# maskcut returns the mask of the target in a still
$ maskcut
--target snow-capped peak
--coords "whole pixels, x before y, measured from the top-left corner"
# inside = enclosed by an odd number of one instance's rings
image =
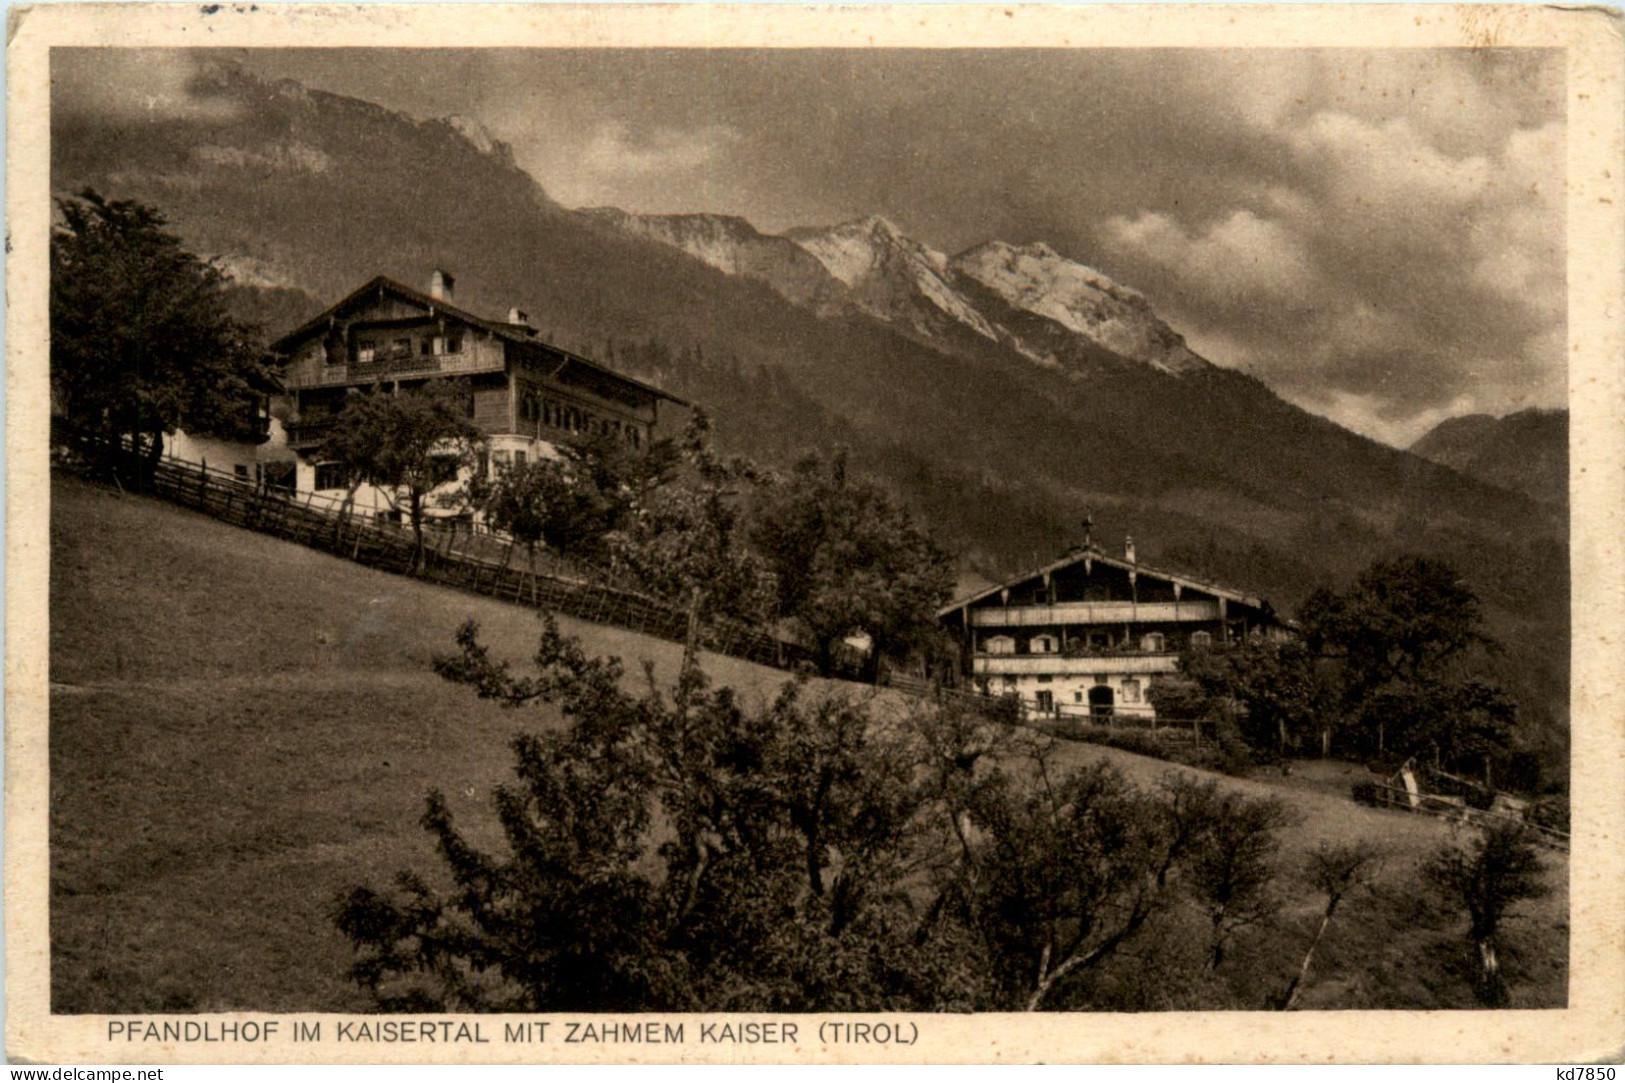
[[[934,332],[943,315],[991,340],[999,337],[988,321],[954,289],[948,280],[948,258],[942,253],[906,236],[893,222],[876,214],[830,227],[794,229],[784,234],[820,261],[831,275],[853,290],[862,306],[873,314],[895,322],[900,321],[927,335]],[[922,300],[930,307],[924,309],[917,303]]]
[[[1085,291],[1105,294],[1119,301],[1133,305],[1146,305],[1145,297],[1134,289],[1117,283],[1106,274],[1090,266],[1068,259],[1044,242],[1016,245],[1001,241],[992,241],[971,249],[954,258],[954,266],[992,288],[1000,281],[1020,291],[1052,294],[1059,290],[1066,293]]]
[[[952,261],[953,270],[989,290],[1010,305],[1045,318],[1116,353],[1170,372],[1187,372],[1206,364],[1186,347],[1184,340],[1154,313],[1142,293],[1118,283],[1099,270],[1066,258],[1044,243],[1018,246],[995,240],[962,253]]]

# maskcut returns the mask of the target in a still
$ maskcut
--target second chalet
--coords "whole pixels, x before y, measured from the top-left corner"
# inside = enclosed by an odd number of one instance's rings
[[[444,378],[462,381],[468,417],[486,434],[488,461],[494,469],[556,455],[558,448],[604,434],[636,450],[649,446],[662,401],[682,405],[683,401],[653,386],[542,341],[523,311],[511,308],[505,321],[483,318],[456,306],[453,275],[436,269],[425,293],[380,275],[272,345],[285,358],[283,410],[287,444],[298,456],[296,492],[341,496],[346,484],[339,464],[322,462],[316,454],[351,394],[371,388],[408,388]]]
[[[959,638],[964,672],[984,694],[1017,696],[1032,710],[1061,715],[1124,715],[1149,720],[1155,717],[1148,690],[1157,677],[1177,673],[1180,651],[1221,646],[1254,636],[1285,637],[1289,633],[1263,598],[1183,574],[1138,563],[1132,538],[1119,559],[1090,544],[1073,548],[1058,560],[954,602],[939,613],[939,622]]]

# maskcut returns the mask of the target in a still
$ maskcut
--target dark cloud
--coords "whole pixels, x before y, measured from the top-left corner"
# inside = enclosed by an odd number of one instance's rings
[[[1560,54],[1539,50],[881,50],[373,51],[344,49],[234,53],[253,69],[424,115],[473,116],[514,146],[519,160],[563,203],[742,214],[769,231],[881,212],[924,241],[950,252],[990,239],[1041,240],[1138,288],[1210,358],[1255,372],[1290,398],[1369,434],[1404,443],[1443,415],[1561,403],[1564,393],[1563,74]],[[174,82],[158,85],[158,97],[186,105]],[[102,89],[103,107],[131,108]]]
[[[199,119],[229,119],[233,108],[225,101],[193,93],[191,85],[199,64],[196,51],[173,49],[58,48],[51,51],[52,108],[69,118],[88,117],[111,123]]]

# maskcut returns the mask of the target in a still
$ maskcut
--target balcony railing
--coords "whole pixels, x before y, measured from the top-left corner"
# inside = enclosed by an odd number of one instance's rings
[[[1083,657],[1068,657],[1060,654],[1018,655],[979,654],[974,657],[974,673],[978,675],[1088,675],[1101,673],[1122,674],[1153,674],[1177,672],[1179,655],[1175,653],[1128,653],[1124,652]]]
[[[284,425],[287,443],[291,448],[300,449],[312,446],[322,442],[337,424],[339,418],[335,416],[304,419],[294,422],[289,422]]]
[[[285,377],[285,386],[290,390],[369,383],[382,379],[409,378],[417,376],[503,371],[504,363],[500,356],[482,355],[474,350],[462,353],[424,356],[411,354],[380,358],[372,361],[321,365],[302,371],[292,371]]]
[[[1216,621],[1220,619],[1219,603],[1214,600],[1200,600],[1137,603],[1130,601],[1072,602],[1043,605],[990,606],[971,610],[971,624],[981,627],[1010,627],[1055,626],[1151,622],[1193,622]]]

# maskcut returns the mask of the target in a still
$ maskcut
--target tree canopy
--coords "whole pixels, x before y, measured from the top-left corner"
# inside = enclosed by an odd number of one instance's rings
[[[1478,598],[1453,565],[1443,560],[1420,555],[1375,562],[1359,575],[1350,589],[1340,594],[1324,589],[1315,592],[1301,607],[1300,618],[1310,648],[1345,659],[1350,677],[1350,690],[1356,694],[1393,680],[1416,682],[1439,674],[1446,663],[1476,644],[1489,642],[1482,630],[1482,609]]]
[[[1220,649],[1205,648],[1187,651],[1181,658],[1181,670],[1201,691],[1206,711],[1240,708],[1237,721],[1246,742],[1254,748],[1284,754],[1315,734],[1326,712],[1333,706],[1329,692],[1315,667],[1313,657],[1303,642],[1257,638]]]
[[[1505,1007],[1510,996],[1500,964],[1498,940],[1502,926],[1521,902],[1544,896],[1550,891],[1543,877],[1540,858],[1523,824],[1501,821],[1486,828],[1465,847],[1449,843],[1436,852],[1424,870],[1429,881],[1448,902],[1466,911],[1469,937],[1478,952],[1475,991],[1483,1003],[1493,1007]]]
[[[797,623],[814,643],[827,674],[836,645],[847,636],[862,633],[872,638],[874,659],[904,654],[934,630],[936,611],[948,600],[955,580],[949,557],[877,483],[851,475],[844,451],[828,459],[816,455],[803,458],[787,476],[765,492],[752,528],[752,538],[777,580],[779,613]]]
[[[381,388],[350,394],[318,456],[340,464],[352,477],[376,487],[396,511],[406,513],[415,536],[415,563],[422,561],[424,516],[431,493],[457,480],[460,472],[474,468],[485,436],[467,417],[465,405],[466,389],[454,381],[441,381],[421,387],[387,390]]]
[[[185,249],[159,210],[135,201],[109,200],[87,188],[76,197],[56,200],[60,223],[53,229],[50,256],[51,371],[53,410],[77,425],[125,439],[134,453],[143,448],[152,461],[161,453],[162,437],[182,427],[192,432],[235,439],[261,440],[259,400],[275,386],[275,370],[264,350],[258,330],[231,318],[227,305],[228,277],[217,267]]]
[[[1321,588],[1307,599],[1299,614],[1309,650],[1334,662],[1341,689],[1339,711],[1368,751],[1413,756],[1428,753],[1445,764],[1471,756],[1484,768],[1490,756],[1509,748],[1516,711],[1516,703],[1491,681],[1464,673],[1462,664],[1474,647],[1495,647],[1482,628],[1482,609],[1477,595],[1449,562],[1423,555],[1373,562],[1344,593]]]

